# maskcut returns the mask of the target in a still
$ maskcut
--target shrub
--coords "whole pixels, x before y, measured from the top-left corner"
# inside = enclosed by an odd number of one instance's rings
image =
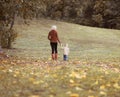
[[[12,30],[2,32],[1,37],[0,35],[1,39],[1,42],[0,40],[2,48],[11,48],[12,47],[12,43],[15,39],[17,37],[17,33],[12,29]]]

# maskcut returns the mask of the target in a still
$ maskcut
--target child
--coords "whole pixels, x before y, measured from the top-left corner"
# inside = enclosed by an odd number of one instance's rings
[[[62,44],[61,46],[64,51],[63,56],[63,60],[66,61],[68,60],[68,55],[70,51],[67,43],[66,46],[62,47],[64,46]]]

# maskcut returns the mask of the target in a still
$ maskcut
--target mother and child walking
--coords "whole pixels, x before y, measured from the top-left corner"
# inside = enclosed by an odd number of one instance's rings
[[[61,47],[64,51],[63,56],[63,60],[66,60],[64,61],[68,60],[69,48],[67,43],[66,46],[64,46],[62,45],[60,40],[59,39],[57,31],[57,26],[55,25],[54,24],[51,28],[50,32],[48,34],[48,38],[50,41],[51,50],[51,54],[52,60],[57,60],[58,58],[58,50],[57,45],[58,47],[58,42],[61,46]]]

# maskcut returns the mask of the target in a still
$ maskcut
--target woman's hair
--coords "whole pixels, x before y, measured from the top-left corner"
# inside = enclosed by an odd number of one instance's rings
[[[51,30],[56,30],[57,28],[56,24],[55,26],[54,24],[51,28]]]

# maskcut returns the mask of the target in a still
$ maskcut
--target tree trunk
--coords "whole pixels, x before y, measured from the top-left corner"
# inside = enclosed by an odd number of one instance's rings
[[[3,28],[3,23],[4,22],[0,21],[0,47],[1,45],[2,40]]]
[[[11,47],[12,40],[11,39],[11,31],[14,25],[15,17],[15,12],[13,12],[12,19],[9,30],[8,31],[9,35],[8,36],[8,43],[7,48],[10,49]]]

